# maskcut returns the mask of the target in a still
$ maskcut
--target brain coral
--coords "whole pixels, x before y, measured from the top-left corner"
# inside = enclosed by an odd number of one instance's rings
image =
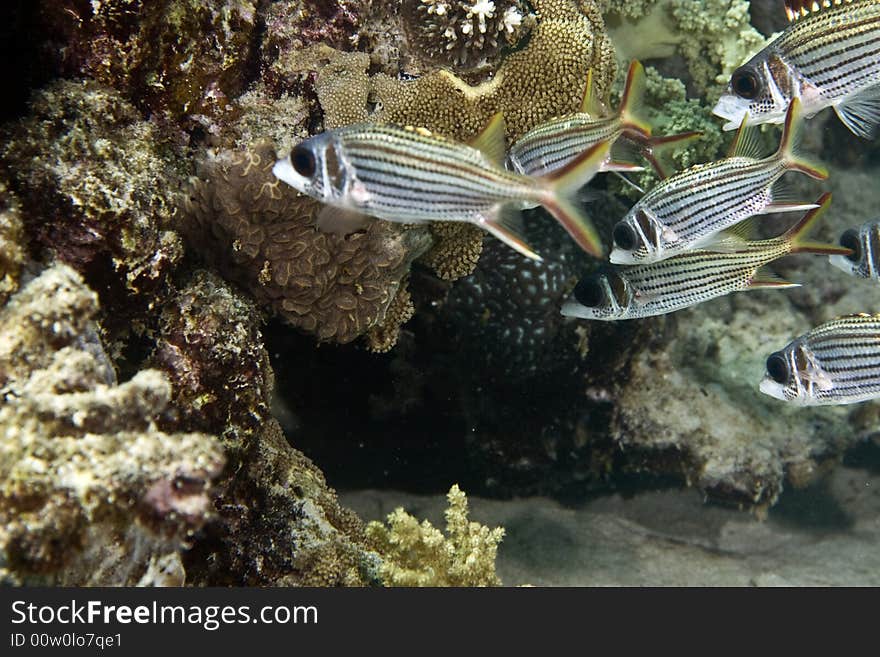
[[[366,230],[348,236],[320,233],[314,226],[317,203],[282,184],[270,173],[276,157],[272,148],[265,143],[244,154],[224,154],[203,164],[200,180],[195,180],[185,199],[185,212],[180,226],[191,244],[213,263],[249,290],[260,303],[268,306],[289,323],[325,341],[348,343],[372,327],[382,325],[412,261],[427,249],[432,239],[425,228],[373,221]]]

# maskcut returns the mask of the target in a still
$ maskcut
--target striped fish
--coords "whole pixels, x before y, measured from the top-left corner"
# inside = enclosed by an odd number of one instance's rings
[[[651,264],[600,270],[579,281],[570,300],[562,308],[563,315],[588,319],[603,320],[633,319],[670,313],[737,291],[765,288],[784,288],[798,285],[780,279],[771,273],[761,271],[762,267],[779,258],[793,253],[847,254],[849,249],[803,239],[831,203],[831,194],[827,193],[819,199],[817,208],[810,211],[788,231],[780,237],[758,241],[748,241],[745,236],[752,230],[752,222],[744,222],[726,234],[732,249],[727,253],[694,250]]]
[[[710,250],[724,248],[725,239],[720,237],[722,245],[715,245],[720,232],[753,215],[809,209],[816,205],[789,202],[779,180],[787,171],[797,171],[818,179],[827,178],[827,172],[803,158],[797,149],[802,126],[799,101],[795,99],[790,105],[778,152],[768,158],[757,158],[759,146],[753,130],[748,130],[744,121],[731,147],[731,155],[725,159],[695,166],[680,172],[661,182],[632,207],[625,218],[616,224],[613,230],[614,248],[609,259],[616,264],[634,264],[655,262],[695,248]]]
[[[665,153],[701,136],[701,132],[689,132],[663,137],[652,137],[650,127],[636,115],[642,104],[645,85],[644,67],[636,60],[630,64],[620,108],[616,114],[605,117],[594,99],[591,68],[588,78],[580,112],[552,119],[536,127],[518,139],[511,147],[507,159],[507,168],[525,175],[545,175],[562,167],[593,145],[606,141],[613,144],[621,137],[632,144],[651,164],[662,178],[668,175],[669,166],[664,163]],[[599,171],[631,171],[639,169],[631,164],[611,161],[610,153]]]
[[[865,138],[873,138],[880,123],[880,0],[787,0],[786,4],[791,24],[766,47],[732,74],[729,85],[712,112],[728,121],[724,129],[735,129],[746,114],[752,123],[781,123],[791,99],[801,98],[806,116],[810,117],[826,107],[833,107],[841,121],[855,134]]]
[[[880,397],[880,315],[857,314],[837,318],[821,325],[794,340],[781,350],[770,354],[766,361],[766,373],[760,384],[761,391],[775,398],[799,405],[840,405],[860,402]]]
[[[529,258],[541,260],[519,234],[516,225],[517,217],[509,212],[543,205],[584,250],[598,257],[602,255],[601,242],[591,222],[572,201],[572,196],[593,177],[607,157],[611,145],[605,140],[588,149],[561,169],[543,177],[527,177],[506,170],[503,165],[506,144],[504,120],[499,112],[471,144],[460,143],[434,134],[422,128],[369,124],[347,126],[311,137],[295,147],[288,157],[278,161],[273,168],[273,175],[296,189],[325,203],[331,210],[324,215],[325,225],[335,221],[351,223],[351,216],[367,216],[403,223],[418,223],[430,221],[465,221],[481,227]]]
[[[840,237],[839,243],[853,252],[847,256],[831,256],[830,260],[832,265],[854,276],[872,279],[880,279],[880,218],[867,222],[858,227],[846,230]]]

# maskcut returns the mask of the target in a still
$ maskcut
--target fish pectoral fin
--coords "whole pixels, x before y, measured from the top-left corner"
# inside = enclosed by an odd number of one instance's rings
[[[347,235],[365,229],[374,218],[355,210],[331,205],[324,205],[317,215],[316,224],[318,230],[324,233],[331,233],[341,235]]]
[[[773,272],[763,268],[759,268],[748,284],[748,289],[773,288],[783,288],[800,287],[800,284],[794,283],[783,279]]]
[[[862,138],[871,139],[877,134],[877,130],[880,125],[880,84],[875,84],[863,90],[834,107],[838,116],[851,132]]]
[[[502,206],[490,214],[486,215],[481,215],[477,223],[491,234],[524,256],[533,260],[542,261],[542,257],[530,247],[521,235],[522,223],[519,211],[509,206]]]

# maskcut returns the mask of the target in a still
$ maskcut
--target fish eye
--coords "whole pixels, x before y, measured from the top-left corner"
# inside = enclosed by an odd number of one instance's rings
[[[291,163],[296,173],[306,178],[311,178],[316,173],[316,161],[313,152],[305,146],[300,145],[295,147],[290,156]]]
[[[606,302],[606,298],[605,291],[601,283],[601,276],[592,275],[580,280],[574,290],[574,295],[576,300],[585,307],[594,308],[599,307]]]
[[[753,70],[743,67],[734,72],[731,78],[731,89],[740,97],[749,100],[756,99],[761,90],[761,84],[758,76]]]
[[[789,366],[787,361],[780,351],[772,354],[767,358],[766,365],[767,372],[774,381],[780,384],[784,384],[788,382],[789,376]]]
[[[629,251],[635,248],[637,244],[637,236],[635,231],[631,225],[624,221],[620,221],[614,228],[612,234],[615,245],[625,251]]]
[[[850,249],[853,252],[849,255],[845,256],[850,262],[859,262],[861,258],[861,243],[859,237],[858,231],[854,229],[849,229],[841,235],[839,242],[842,247]]]

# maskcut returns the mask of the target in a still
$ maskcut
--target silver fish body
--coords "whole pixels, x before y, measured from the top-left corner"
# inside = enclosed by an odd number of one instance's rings
[[[645,264],[659,261],[695,248],[711,249],[717,234],[751,216],[772,212],[800,210],[814,206],[807,204],[779,203],[775,197],[774,185],[787,171],[798,171],[819,179],[827,177],[827,173],[804,159],[797,153],[800,105],[797,100],[790,105],[783,135],[777,153],[770,157],[760,158],[736,154],[718,161],[693,166],[662,181],[632,207],[625,217],[613,229],[614,248],[610,257],[613,264]],[[742,139],[745,149],[753,148],[744,124],[733,147]]]
[[[853,276],[877,280],[880,279],[880,218],[864,223],[857,227],[848,229],[841,235],[839,243],[853,252],[848,256],[834,255],[829,257],[831,264]]]
[[[733,292],[761,288],[780,288],[797,286],[760,269],[780,257],[795,253],[848,253],[847,248],[807,241],[803,238],[816,223],[830,204],[832,195],[826,194],[820,198],[816,209],[812,210],[782,236],[760,241],[747,240],[737,233],[729,235],[731,252],[722,253],[699,250],[688,251],[667,259],[649,264],[601,270],[582,279],[575,288],[573,296],[563,307],[562,315],[597,320],[613,320],[632,319],[671,313]],[[744,235],[753,228],[747,223],[737,227]]]
[[[765,375],[760,384],[760,391],[781,400],[802,406],[847,404],[861,402],[880,397],[880,315],[859,314],[840,317],[823,324],[800,336],[767,358]]]
[[[833,107],[840,118],[852,132],[866,138],[874,135],[880,116],[880,2],[869,0],[837,1],[834,6],[822,7],[817,3],[789,0],[790,15],[799,14],[779,36],[733,73],[727,89],[713,110],[715,114],[727,120],[724,129],[737,128],[746,114],[750,123],[781,123],[791,99],[798,98],[803,102],[805,116],[810,117],[826,107]],[[790,10],[799,6],[803,11]]]
[[[403,223],[417,223],[431,221],[464,221],[480,226],[528,257],[540,259],[505,220],[504,209],[518,210],[544,205],[584,249],[596,255],[601,254],[601,243],[590,222],[567,198],[596,174],[611,145],[604,141],[583,153],[563,170],[542,178],[523,176],[506,170],[501,163],[504,147],[503,118],[486,128],[500,143],[490,147],[494,154],[502,153],[497,162],[479,148],[435,135],[425,129],[390,125],[359,124],[328,131],[309,138],[294,148],[288,157],[278,161],[272,170],[276,177],[298,190],[342,211]]]

